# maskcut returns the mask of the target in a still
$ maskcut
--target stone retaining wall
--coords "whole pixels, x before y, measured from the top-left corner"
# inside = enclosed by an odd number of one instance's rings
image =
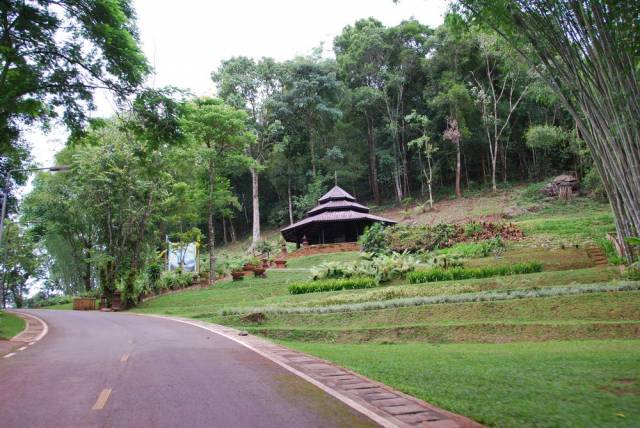
[[[350,242],[346,243],[342,243],[322,244],[312,245],[300,248],[295,251],[288,254],[287,257],[289,259],[304,256],[308,256],[318,254],[341,252],[345,252],[360,251],[360,247],[358,243],[354,242]]]

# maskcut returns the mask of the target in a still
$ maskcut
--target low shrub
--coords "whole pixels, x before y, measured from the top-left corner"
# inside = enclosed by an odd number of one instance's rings
[[[624,274],[624,278],[630,280],[636,281],[640,281],[640,262],[636,262],[632,264],[625,270]]]
[[[187,287],[191,285],[193,280],[193,274],[189,272],[173,271],[168,271],[162,273],[158,281],[158,285],[160,289],[178,289]]]
[[[384,227],[381,223],[375,223],[366,229],[364,233],[360,236],[359,241],[362,251],[377,254],[384,254],[389,251],[385,236]]]
[[[316,280],[323,279],[331,279],[361,277],[374,277],[378,283],[383,283],[393,279],[403,277],[409,272],[414,270],[420,261],[413,255],[406,253],[401,254],[397,253],[393,253],[389,255],[384,255],[366,254],[363,260],[359,260],[351,262],[328,262],[320,265],[312,270],[312,279]]]
[[[372,288],[378,285],[376,281],[373,277],[354,277],[356,278],[340,279],[333,279],[293,283],[288,288],[289,294],[300,294],[318,292],[335,291],[353,289],[357,289]]]
[[[495,276],[504,276],[508,275],[533,273],[542,271],[542,264],[537,262],[529,262],[527,263],[520,263],[507,266],[472,268],[456,267],[448,269],[437,267],[426,270],[415,271],[408,274],[407,277],[410,283],[414,284],[419,283],[456,280],[461,280],[475,278],[485,278]]]
[[[625,260],[623,257],[619,256],[615,247],[613,243],[607,239],[600,238],[595,241],[602,250],[607,258],[608,262],[613,265],[619,265],[624,264]]]
[[[464,227],[464,233],[465,237],[470,238],[475,236],[483,232],[485,230],[484,229],[483,225],[477,222],[471,222],[467,223]]]
[[[437,248],[442,248],[447,247],[453,244],[456,237],[459,233],[456,226],[448,224],[439,224],[434,226],[424,225],[395,225],[385,230],[385,238],[389,248],[394,251],[399,252],[407,251],[412,252],[427,251],[431,251]]]
[[[500,236],[497,236],[488,240],[478,242],[460,243],[446,249],[438,250],[438,255],[443,255],[456,256],[466,258],[486,257],[493,254],[499,254],[504,250],[505,244]]]
[[[44,297],[40,296],[36,296],[30,299],[25,299],[24,306],[28,308],[39,308],[58,305],[72,303],[74,296],[62,295],[56,295],[54,296]]]

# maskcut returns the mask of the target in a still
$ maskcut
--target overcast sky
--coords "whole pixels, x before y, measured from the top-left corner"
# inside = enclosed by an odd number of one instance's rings
[[[432,27],[441,25],[447,4],[447,0],[401,0],[397,5],[391,0],[328,0],[320,1],[284,0],[237,0],[225,1],[203,0],[134,0],[142,47],[155,72],[147,84],[155,87],[171,85],[190,90],[197,95],[214,95],[214,86],[209,76],[224,59],[234,56],[245,56],[259,58],[265,56],[283,60],[306,54],[323,42],[329,52],[333,39],[343,28],[359,19],[372,16],[389,26],[398,24],[403,20],[413,17]],[[54,153],[62,147],[66,134],[59,127],[46,135],[33,131],[27,136],[33,148],[34,160],[44,166],[51,164]],[[96,101],[98,108],[95,116],[111,116],[114,106],[105,94],[97,94]]]

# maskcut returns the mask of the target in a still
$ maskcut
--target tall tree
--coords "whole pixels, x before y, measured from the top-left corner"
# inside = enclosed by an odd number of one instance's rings
[[[512,117],[526,93],[531,81],[526,70],[514,61],[507,63],[507,58],[510,57],[509,50],[504,47],[496,34],[487,32],[476,32],[476,38],[484,63],[482,72],[472,74],[475,83],[472,89],[472,93],[480,110],[489,148],[491,167],[492,190],[497,192],[497,183],[496,179],[498,155],[500,151],[500,144],[508,129]]]
[[[216,268],[214,216],[216,212],[228,205],[233,203],[233,198],[229,190],[229,183],[227,179],[230,169],[242,165],[247,166],[249,160],[244,153],[247,146],[253,142],[253,134],[247,131],[246,124],[246,113],[216,99],[200,98],[188,104],[183,124],[187,137],[195,144],[200,147],[200,158],[206,171],[207,191],[207,218],[209,253],[209,281],[211,285],[215,284],[215,274]]]
[[[405,121],[409,124],[410,127],[418,131],[418,137],[408,142],[409,147],[415,147],[420,153],[424,155],[427,162],[427,167],[422,169],[422,173],[426,181],[428,189],[430,210],[433,208],[433,195],[432,191],[433,173],[433,156],[437,149],[430,137],[429,133],[430,121],[428,117],[424,115],[420,115],[414,111],[405,117]]]
[[[93,108],[92,93],[97,87],[113,91],[118,98],[123,98],[141,84],[150,69],[138,45],[134,11],[130,1],[42,0],[37,1],[7,0],[0,3],[0,154],[0,171],[5,172],[16,167],[26,159],[27,152],[20,137],[24,124],[47,123],[61,113],[63,122],[73,130],[78,130],[87,117],[87,110]]]
[[[488,1],[460,0],[461,4],[477,19],[492,26],[529,61],[533,56],[545,66],[542,73],[575,120],[581,136],[591,150],[595,165],[601,176],[615,215],[619,241],[625,248],[629,261],[633,258],[632,249],[626,242],[626,238],[640,235],[640,85],[638,79],[640,59],[640,33],[638,29],[639,3],[635,1],[612,2],[604,0],[577,1],[563,0],[500,0]]]
[[[409,166],[404,131],[404,120],[408,95],[412,92],[420,93],[424,74],[424,62],[429,50],[427,41],[431,33],[430,29],[414,20],[406,21],[395,27],[386,28],[377,20],[371,18],[359,21],[353,26],[347,26],[334,42],[334,48],[342,77],[352,89],[367,87],[368,91],[357,94],[362,95],[360,109],[367,119],[367,135],[370,151],[374,150],[372,126],[375,120],[373,116],[378,100],[387,125],[387,129],[393,140],[392,150],[394,161],[393,178],[395,193],[400,203],[409,189]],[[375,171],[375,157],[369,156],[370,170]]]
[[[24,295],[28,292],[27,282],[31,279],[39,277],[41,272],[40,266],[41,256],[38,254],[36,242],[33,235],[22,225],[8,219],[5,224],[6,231],[5,244],[0,249],[0,284],[2,291],[2,308],[6,307],[6,303],[13,303],[18,308],[22,307]]]
[[[310,57],[300,57],[285,63],[283,73],[283,89],[279,100],[273,100],[280,105],[287,105],[290,110],[290,115],[297,118],[300,123],[297,130],[308,143],[312,175],[315,177],[318,173],[318,163],[321,152],[319,148],[326,146],[328,134],[342,115],[341,111],[338,107],[338,99],[341,92],[340,83],[337,79],[334,61],[321,59],[315,55]]]
[[[280,89],[279,68],[278,64],[270,58],[263,58],[258,62],[246,57],[235,57],[223,62],[217,71],[212,74],[212,79],[218,84],[218,92],[221,98],[234,107],[247,110],[251,119],[251,127],[256,135],[255,142],[247,147],[248,155],[256,161],[249,169],[251,174],[252,188],[252,248],[261,240],[259,188],[259,174],[263,167],[274,141],[268,131],[269,127],[266,105],[269,98],[276,91]]]

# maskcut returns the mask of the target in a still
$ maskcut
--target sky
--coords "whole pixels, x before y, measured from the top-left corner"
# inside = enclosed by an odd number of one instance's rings
[[[401,0],[396,4],[391,0],[325,0],[321,1],[287,0],[233,0],[229,1],[209,0],[133,0],[137,12],[140,41],[144,52],[155,71],[146,84],[153,87],[170,85],[189,90],[196,95],[214,95],[215,89],[210,76],[222,61],[233,56],[266,57],[284,60],[309,53],[323,42],[327,55],[331,55],[332,40],[347,25],[353,24],[356,20],[372,16],[388,26],[396,25],[403,20],[413,17],[432,27],[441,25],[448,0]],[[64,128],[57,126],[46,134],[34,129],[27,134],[35,162],[42,166],[52,165],[55,153],[63,146],[66,135]],[[106,93],[100,93],[95,96],[97,110],[93,116],[111,116],[115,106]]]

